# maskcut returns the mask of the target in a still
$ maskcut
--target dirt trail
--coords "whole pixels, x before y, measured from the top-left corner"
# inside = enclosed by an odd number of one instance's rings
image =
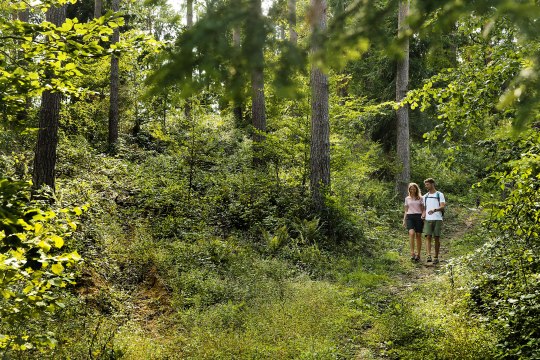
[[[394,277],[396,285],[394,285],[395,291],[392,295],[397,295],[402,291],[413,288],[417,284],[427,281],[437,275],[438,271],[442,269],[448,262],[452,258],[451,254],[452,245],[455,240],[463,237],[472,227],[474,223],[473,219],[468,219],[462,222],[456,220],[450,221],[444,225],[439,256],[440,260],[439,264],[435,265],[426,262],[426,258],[425,239],[423,238],[422,258],[421,262],[416,265],[413,271],[403,274],[396,274]],[[432,239],[432,256],[434,253],[434,242]]]
[[[386,285],[382,294],[388,300],[406,296],[408,292],[412,291],[423,283],[428,283],[434,280],[434,278],[440,275],[445,266],[452,257],[452,245],[455,240],[460,239],[471,229],[474,223],[472,217],[464,221],[459,221],[456,219],[445,224],[443,235],[441,238],[441,244],[439,256],[440,260],[439,264],[435,265],[426,262],[425,239],[423,239],[422,260],[407,271],[393,274],[392,281],[390,286]],[[388,358],[379,354],[377,349],[359,348],[354,359],[371,360],[382,360]],[[408,255],[408,242],[405,246],[407,249],[404,251],[402,256]],[[432,256],[434,252],[434,243],[432,240]]]

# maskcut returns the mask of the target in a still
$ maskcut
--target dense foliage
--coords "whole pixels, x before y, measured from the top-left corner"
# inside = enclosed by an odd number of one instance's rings
[[[73,267],[82,260],[77,252],[63,252],[65,240],[76,228],[71,216],[82,214],[81,207],[70,211],[62,209],[59,213],[29,201],[29,186],[25,183],[1,179],[0,184],[0,239],[1,243],[0,270],[2,277],[0,283],[1,296],[0,301],[0,348],[3,354],[8,354],[5,349],[18,350],[53,348],[56,344],[56,334],[45,330],[42,325],[33,325],[46,323],[55,311],[64,307],[65,287],[74,283],[75,275]]]
[[[255,17],[249,1],[225,0],[194,4],[199,19],[188,29],[165,1],[123,3],[120,12],[104,11],[102,17],[92,18],[93,1],[70,2],[66,23],[57,27],[44,20],[47,9],[67,1],[44,1],[32,7],[25,1],[0,1],[0,266],[0,354],[7,358],[137,359],[338,358],[534,359],[540,357],[540,275],[539,238],[540,231],[539,32],[536,26],[540,6],[537,1],[414,1],[410,15],[411,89],[402,104],[394,104],[397,48],[397,1],[330,1],[328,32],[312,34],[307,21],[297,21],[298,43],[287,39],[293,3],[298,19],[313,17],[307,1],[274,1],[267,16]],[[402,199],[396,199],[393,181],[398,170],[395,141],[395,108],[410,105],[411,182],[433,177],[448,199],[442,246],[455,258],[433,271],[408,263],[401,229]],[[323,67],[329,78],[331,181],[323,209],[313,206],[310,187],[311,105],[309,67]],[[62,92],[56,188],[30,192],[41,93]],[[249,79],[254,68],[253,49],[263,49],[267,129],[261,133],[253,130]],[[110,94],[110,56],[120,58],[120,138],[114,153],[106,151]],[[429,270],[434,281],[409,285],[406,281]],[[310,55],[311,41],[320,41],[325,51]],[[121,29],[122,42],[110,45],[113,29]]]

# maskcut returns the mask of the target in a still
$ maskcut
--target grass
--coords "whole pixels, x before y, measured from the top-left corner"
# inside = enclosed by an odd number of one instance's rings
[[[336,285],[321,281],[313,281],[305,277],[300,277],[292,281],[288,282],[282,295],[270,299],[266,298],[254,299],[250,304],[221,304],[200,310],[192,309],[179,311],[172,327],[170,323],[162,323],[152,330],[148,329],[144,332],[126,328],[119,337],[118,346],[122,351],[125,359],[280,359],[324,359],[347,358],[353,355],[351,343],[356,322],[363,315],[352,303],[351,292]],[[147,338],[152,338],[152,345],[147,344]],[[155,336],[156,332],[163,335]]]
[[[148,224],[137,222],[132,224],[132,241],[128,243],[117,225],[111,224],[109,232],[98,241],[105,251],[116,255],[117,264],[103,262],[122,280],[112,285],[107,277],[101,277],[99,287],[104,293],[87,297],[87,305],[97,306],[101,299],[117,299],[106,307],[115,315],[110,317],[88,308],[74,322],[68,317],[58,320],[58,327],[68,329],[54,354],[60,358],[125,359],[131,360],[162,359],[474,359],[489,359],[498,338],[481,321],[470,316],[467,311],[467,293],[459,288],[461,279],[451,279],[443,265],[437,268],[426,268],[410,263],[406,249],[407,237],[402,228],[377,228],[367,233],[381,243],[372,257],[341,253],[320,255],[321,271],[328,271],[332,276],[314,276],[294,267],[290,259],[259,255],[239,239],[202,238],[194,242],[172,242],[166,247],[157,248],[148,237]],[[468,241],[471,236],[465,233],[472,227],[463,226],[466,212],[455,211],[455,217],[449,220],[443,246],[448,248],[448,258],[470,252],[477,245]],[[197,301],[192,295],[209,297],[207,301]],[[193,294],[186,293],[188,283],[194,286]],[[141,268],[133,273],[131,263]],[[117,265],[126,264],[123,270]]]
[[[421,273],[423,281],[415,278],[423,270],[409,261],[407,236],[400,223],[401,210],[364,214],[361,219],[367,247],[357,246],[352,253],[322,251],[316,246],[282,249],[274,254],[262,254],[243,238],[210,236],[198,232],[176,235],[178,216],[169,224],[162,219],[160,225],[152,224],[160,218],[140,219],[139,204],[121,207],[116,202],[101,200],[114,198],[121,202],[123,196],[113,197],[110,192],[126,193],[136,185],[108,187],[108,171],[122,173],[111,160],[104,163],[97,180],[66,184],[72,191],[65,194],[65,199],[75,201],[81,194],[91,205],[89,226],[84,228],[85,242],[79,244],[81,252],[100,274],[101,278],[93,276],[86,290],[99,287],[100,293],[85,297],[86,306],[94,307],[80,317],[65,318],[66,330],[56,352],[59,358],[126,359],[130,360],[161,359],[411,359],[488,359],[496,337],[477,320],[468,316],[463,299],[466,294],[451,285],[447,274]],[[453,236],[450,257],[469,253],[482,240],[466,235],[476,220],[464,209],[453,206],[446,224],[443,245]],[[169,227],[175,236],[154,236],[157,229],[167,235]],[[151,197],[153,207],[160,208],[159,197]],[[104,309],[111,313],[98,313]]]
[[[468,316],[460,292],[451,288],[448,277],[443,275],[431,279],[423,283],[413,286],[411,290],[403,293],[396,297],[390,302],[385,310],[366,334],[366,341],[370,348],[377,349],[380,355],[393,359],[493,359],[493,348],[496,343],[496,337],[478,320]]]
[[[470,314],[467,308],[467,293],[463,285],[464,278],[456,278],[450,270],[453,261],[447,262],[448,266],[428,267],[413,265],[403,256],[399,263],[403,272],[393,271],[394,286],[377,287],[377,296],[372,297],[379,300],[380,313],[375,317],[371,327],[361,337],[365,348],[369,349],[372,356],[394,359],[492,359],[498,335]],[[466,208],[454,206],[452,216],[445,220],[445,232],[441,242],[447,260],[469,253],[479,245],[480,239],[470,234],[478,223],[478,213]]]

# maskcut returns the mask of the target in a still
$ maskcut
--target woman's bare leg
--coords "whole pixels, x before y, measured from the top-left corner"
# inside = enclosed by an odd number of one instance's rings
[[[411,256],[412,257],[416,256],[415,255],[414,246],[415,235],[415,231],[416,230],[413,229],[409,230],[410,250]]]

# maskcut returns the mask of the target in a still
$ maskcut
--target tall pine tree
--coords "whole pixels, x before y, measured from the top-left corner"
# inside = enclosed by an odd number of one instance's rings
[[[111,57],[110,80],[110,94],[109,117],[109,133],[108,138],[109,148],[113,149],[118,140],[119,128],[119,57],[114,54]],[[117,26],[113,32],[111,41],[113,45],[119,42],[119,29]],[[112,0],[112,9],[116,14],[119,10],[120,4],[120,0]]]
[[[311,111],[311,155],[310,160],[311,176],[310,181],[313,203],[316,209],[321,210],[324,206],[324,191],[330,186],[330,136],[329,113],[329,90],[328,77],[314,60],[311,69],[311,92],[312,96]],[[311,51],[315,58],[322,50],[323,36],[326,30],[326,16],[327,6],[325,0],[311,0],[312,12],[312,21],[311,25],[312,35],[312,40]]]
[[[408,189],[408,184],[410,181],[410,156],[409,133],[409,117],[408,106],[404,105],[396,111],[397,119],[397,136],[396,145],[397,157],[400,168],[396,178],[396,190],[401,197],[406,196]],[[396,77],[396,101],[399,102],[404,98],[408,90],[409,74],[409,42],[406,32],[407,28],[405,23],[409,10],[409,0],[400,1],[398,15],[398,37],[403,38],[401,57],[398,59]]]

